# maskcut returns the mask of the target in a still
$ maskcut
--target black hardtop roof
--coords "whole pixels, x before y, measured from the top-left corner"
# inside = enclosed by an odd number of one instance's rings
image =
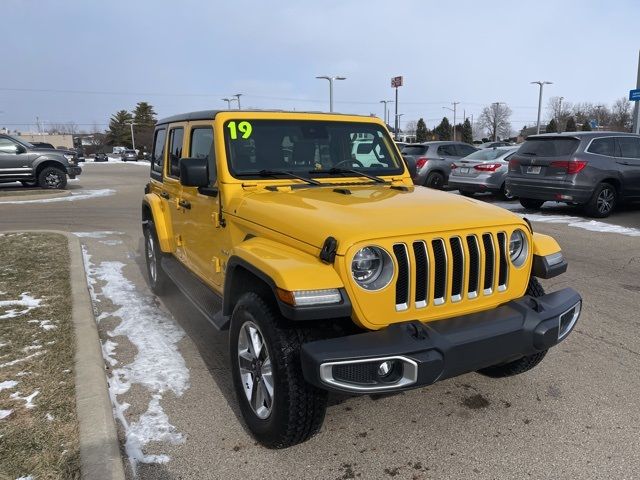
[[[367,118],[371,118],[369,116],[356,114],[314,111],[301,111],[279,110],[266,109],[262,110],[258,109],[252,109],[248,110],[207,110],[197,111],[174,115],[169,117],[163,118],[157,121],[157,125],[180,122],[202,120],[207,120],[214,119],[218,113],[227,112],[239,112],[246,113],[257,112],[255,113],[264,112],[280,113],[307,114],[341,115],[350,116],[358,116]]]

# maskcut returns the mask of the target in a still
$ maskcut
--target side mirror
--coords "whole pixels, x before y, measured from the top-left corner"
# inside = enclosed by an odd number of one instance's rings
[[[18,154],[22,154],[27,152],[27,149],[22,145],[16,145],[15,149],[15,153]]]
[[[403,156],[403,160],[404,160],[407,167],[410,175],[412,179],[416,176],[417,172],[417,168],[416,161],[415,159],[411,157],[407,157]]]
[[[196,187],[205,187],[210,185],[208,162],[208,158],[181,158],[179,162],[180,178],[180,183],[185,186]]]

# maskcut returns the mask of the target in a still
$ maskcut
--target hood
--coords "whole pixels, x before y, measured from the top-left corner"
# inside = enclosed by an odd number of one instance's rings
[[[245,197],[235,209],[235,215],[321,249],[326,237],[333,236],[338,240],[338,254],[343,255],[352,244],[366,240],[479,228],[491,226],[522,224],[523,220],[518,216],[506,210],[487,203],[453,194],[422,187],[410,187],[407,192],[380,185],[369,185],[360,187],[348,186],[349,194],[336,192],[334,187],[299,188],[288,191],[277,191],[259,190]]]
[[[64,155],[77,155],[77,152],[73,151],[74,150],[58,149],[54,149],[46,147],[34,147],[34,148],[30,150],[34,153],[42,154],[46,154],[53,153]]]

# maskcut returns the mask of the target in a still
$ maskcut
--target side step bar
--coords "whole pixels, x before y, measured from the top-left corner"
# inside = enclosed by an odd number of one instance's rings
[[[161,265],[163,269],[179,289],[217,330],[225,330],[229,328],[230,318],[222,315],[222,298],[201,281],[175,258],[171,255],[162,256]]]

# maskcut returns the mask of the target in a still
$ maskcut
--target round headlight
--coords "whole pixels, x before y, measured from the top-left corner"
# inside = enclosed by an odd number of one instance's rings
[[[528,252],[528,243],[527,238],[522,230],[517,229],[513,231],[510,238],[509,245],[509,252],[511,261],[514,265],[518,267],[523,265],[527,258]]]
[[[393,276],[393,263],[388,253],[381,248],[373,246],[368,246],[359,250],[353,257],[351,267],[352,271],[352,275],[357,284],[368,290],[379,290],[387,286],[390,282]]]

